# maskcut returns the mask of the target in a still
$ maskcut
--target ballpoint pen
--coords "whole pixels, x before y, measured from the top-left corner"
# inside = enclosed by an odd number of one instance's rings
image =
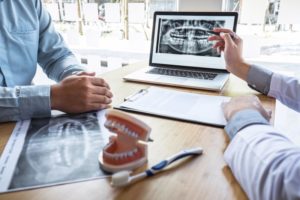
[[[225,33],[223,32],[215,32],[211,30],[206,30],[207,33],[214,35],[220,36],[221,33]],[[232,39],[235,39],[236,36],[234,35],[236,34],[231,32],[229,33]]]

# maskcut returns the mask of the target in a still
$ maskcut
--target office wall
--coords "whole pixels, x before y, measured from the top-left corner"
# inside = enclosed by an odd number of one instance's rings
[[[222,8],[223,0],[178,0],[178,10],[181,11],[222,11]]]

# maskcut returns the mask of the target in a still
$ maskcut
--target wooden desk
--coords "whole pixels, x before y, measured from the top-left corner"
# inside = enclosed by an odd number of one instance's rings
[[[148,166],[155,164],[161,160],[185,148],[200,146],[204,148],[204,154],[198,158],[187,160],[181,164],[167,171],[124,188],[111,188],[107,179],[102,179],[77,183],[18,192],[4,194],[0,195],[1,200],[12,200],[41,199],[45,200],[74,199],[106,199],[153,199],[157,200],[162,199],[205,199],[209,200],[220,199],[237,200],[247,199],[245,194],[233,176],[223,159],[223,153],[229,141],[223,129],[214,127],[142,115],[140,114],[133,114],[145,122],[152,127],[151,137],[155,141],[149,144],[149,159]],[[109,73],[102,75],[109,83],[114,94],[113,105],[119,104],[127,96],[140,89],[148,87],[149,85],[122,81],[123,76],[140,68],[144,64],[140,64],[125,67]],[[221,94],[207,91],[186,89],[180,90],[215,95],[223,95],[232,96],[254,94],[259,94],[254,91],[248,88],[246,84],[235,77],[231,77],[225,88]],[[14,127],[14,123],[5,123],[0,125],[0,151],[2,152],[5,145]],[[267,108],[274,110],[274,99],[260,95],[259,97]]]

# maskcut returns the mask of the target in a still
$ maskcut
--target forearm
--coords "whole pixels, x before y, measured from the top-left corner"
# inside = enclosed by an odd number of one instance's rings
[[[0,87],[0,122],[24,120],[32,118],[37,118],[48,117],[51,115],[50,100],[50,86],[22,86],[20,87],[11,88],[5,87]]]
[[[273,72],[265,68],[262,68],[258,66],[254,65],[250,65],[250,67],[249,71],[247,75],[247,80],[248,86],[257,91],[266,95],[268,94],[270,89],[271,81],[273,74]]]
[[[228,164],[236,178],[251,200],[252,199],[285,199],[300,198],[300,193],[298,186],[300,183],[300,149],[290,142],[288,138],[278,132],[271,126],[267,122],[258,112],[253,110],[251,111],[242,111],[235,114],[226,126],[226,130],[232,140],[224,154],[225,160]],[[248,116],[247,112],[251,113]]]
[[[299,112],[300,110],[300,84],[299,80],[293,77],[290,77],[274,73],[264,68],[259,67],[254,65],[252,65],[249,71],[247,81],[249,86],[254,89],[266,95],[273,97],[277,99],[287,106]]]
[[[252,125],[239,132],[239,133],[230,144],[225,153],[225,160],[228,164],[236,178],[250,199],[262,200],[267,199],[300,199],[300,192],[298,189],[300,182],[300,150],[283,135],[277,132],[271,126],[263,125]]]
[[[293,77],[289,77],[278,74],[274,74],[272,78],[271,83],[270,90],[268,95],[273,97],[277,99],[287,106],[299,112],[300,112],[300,84],[299,80]]]
[[[43,66],[44,73],[45,72],[48,76],[48,77],[58,82],[71,75],[78,72],[85,71],[86,71],[86,69],[79,65],[74,55],[70,52],[68,54],[67,50],[66,52],[63,52],[67,55],[63,55],[61,58],[55,59],[55,61]]]

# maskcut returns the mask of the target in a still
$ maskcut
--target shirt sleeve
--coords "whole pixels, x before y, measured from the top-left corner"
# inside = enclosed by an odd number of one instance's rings
[[[269,125],[262,125],[254,124],[243,128],[233,139],[226,150],[224,156],[225,160],[231,169],[234,175],[250,199],[260,200],[271,199],[275,200],[284,199],[300,199],[300,192],[299,188],[300,182],[300,148],[294,144],[285,136]]]
[[[231,169],[234,175],[250,199],[262,200],[267,199],[300,199],[300,192],[299,188],[300,180],[300,147],[291,142],[285,135],[279,132],[270,125],[265,120],[258,111],[250,110],[244,110],[235,114],[225,127],[225,129],[230,138],[232,139],[224,154],[225,160]],[[247,81],[250,87],[264,94],[274,97],[292,109],[300,111],[300,85],[297,79],[280,75],[254,65],[250,67]]]
[[[225,127],[225,130],[231,139],[232,139],[224,154],[225,160],[231,169],[234,175],[250,199],[260,200],[269,199],[277,200],[282,199],[300,199],[300,192],[299,188],[300,180],[300,147],[291,142],[285,135],[279,132],[270,125],[265,120],[258,111],[244,110],[235,114]],[[300,111],[300,85],[297,79],[273,73],[267,69],[252,65],[250,68],[247,79],[248,85],[252,88],[264,94],[274,97],[279,100],[284,104],[295,110]]]
[[[247,80],[249,86],[254,89],[264,94],[275,98],[282,102],[285,105],[296,111],[300,112],[300,83],[298,79],[293,77],[285,76],[280,74],[274,73],[266,69],[255,65],[251,65],[248,75]]]
[[[265,68],[261,68],[261,67],[255,65],[251,65],[249,71],[247,79],[248,86],[257,91],[266,95],[267,95],[270,89],[271,80],[273,73],[273,72]]]
[[[52,22],[50,15],[47,11],[42,5],[41,1],[37,0],[37,8],[39,19],[39,42],[38,57],[38,61],[40,65],[48,76],[50,78],[56,81],[60,81],[66,77],[76,72],[81,71],[87,70],[81,66],[80,66],[74,55],[67,46],[64,41],[62,37],[55,29]]]
[[[236,113],[232,117],[225,127],[225,130],[231,140],[241,129],[242,129],[250,125],[255,124],[269,124],[269,122],[257,111],[253,109],[246,109],[248,110],[243,110]]]
[[[293,77],[290,77],[278,74],[274,74],[272,77],[270,89],[268,95],[273,97],[277,99],[287,106],[299,112],[300,112],[300,84],[298,79]]]
[[[0,122],[26,120],[31,118],[35,118],[50,117],[51,115],[50,98],[49,100],[50,92],[50,86],[22,86],[18,87],[11,88],[7,87],[0,87]]]

